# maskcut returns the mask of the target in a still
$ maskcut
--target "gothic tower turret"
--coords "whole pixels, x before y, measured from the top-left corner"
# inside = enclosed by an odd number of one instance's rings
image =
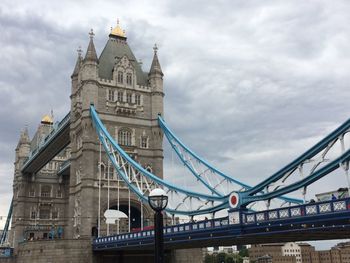
[[[138,228],[147,223],[143,218],[147,218],[151,212],[146,205],[142,206],[137,196],[123,188],[120,189],[118,200],[116,198],[116,190],[118,186],[118,177],[104,152],[100,153],[100,144],[95,130],[92,124],[89,109],[91,103],[95,106],[100,118],[110,133],[124,150],[144,167],[159,177],[163,177],[163,161],[162,134],[158,125],[157,118],[158,114],[163,114],[163,74],[158,60],[156,48],[150,72],[145,73],[137,60],[127,42],[127,37],[118,22],[116,27],[111,30],[108,40],[99,57],[97,56],[93,40],[93,32],[90,33],[90,41],[84,58],[79,64],[79,55],[76,67],[72,76],[72,101],[70,130],[71,152],[69,210],[68,217],[73,219],[68,222],[68,238],[76,238],[89,237],[98,230],[100,221],[100,232],[104,233],[107,227],[103,220],[103,213],[108,208],[120,210],[129,215],[130,221],[120,224],[120,232],[127,231],[134,227]],[[110,204],[107,203],[107,191],[106,187],[108,177],[111,181]],[[101,209],[98,205],[100,177],[101,175]]]
[[[22,236],[23,231],[24,229],[22,221],[25,216],[24,202],[19,202],[19,198],[21,198],[24,194],[27,179],[22,176],[21,170],[23,165],[25,161],[28,157],[30,152],[30,140],[27,128],[25,128],[21,133],[20,138],[15,151],[15,164],[14,162],[15,170],[13,184],[13,211],[12,224],[11,241],[13,240],[16,247],[18,239],[13,238],[17,235]]]
[[[150,70],[148,76],[151,89],[152,99],[152,117],[153,119],[157,119],[158,114],[163,115],[163,99],[164,95],[163,88],[163,74],[159,61],[157,53],[158,49],[157,45],[155,45],[153,49],[154,49],[154,54],[153,59]]]

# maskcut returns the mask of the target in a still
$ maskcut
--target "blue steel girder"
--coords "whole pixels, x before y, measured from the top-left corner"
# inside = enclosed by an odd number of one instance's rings
[[[91,117],[99,139],[106,152],[108,157],[121,179],[128,185],[129,189],[135,193],[143,202],[147,202],[148,200],[147,196],[151,190],[157,187],[161,187],[168,193],[170,206],[166,208],[166,212],[173,214],[179,214],[191,216],[194,215],[214,213],[220,210],[228,208],[227,198],[209,195],[203,193],[191,191],[170,183],[160,178],[146,170],[138,163],[133,160],[114,140],[102,123],[94,107],[92,105],[90,108]],[[176,198],[179,202],[175,201]]]
[[[203,174],[207,171],[217,175],[218,177],[222,178],[222,181],[219,181],[219,185],[223,181],[233,184],[230,186],[236,185],[240,187],[242,191],[251,189],[252,187],[229,176],[225,174],[216,168],[200,157],[194,152],[185,145],[166,124],[166,123],[161,116],[158,116],[158,122],[164,133],[167,139],[176,153],[179,158],[183,163],[197,179],[201,182],[210,190],[215,194],[219,196],[227,196],[231,192],[235,189],[230,189],[229,193],[222,193],[216,190],[212,182],[210,182],[208,177],[204,177]],[[298,204],[302,204],[303,200],[295,198],[285,196],[281,196],[277,198],[287,203]],[[190,158],[201,164],[206,168],[204,172],[198,173],[195,168],[193,163]],[[185,153],[191,157],[186,159]]]
[[[241,207],[246,205],[252,202],[271,199],[294,191],[303,188],[301,187],[306,187],[325,176],[342,166],[344,163],[348,163],[350,159],[350,149],[343,154],[339,157],[334,160],[305,178],[301,180],[282,188],[273,191],[268,193],[250,196],[248,192],[238,192],[239,198],[239,204]]]
[[[327,147],[332,146],[333,143],[339,139],[343,138],[345,134],[349,132],[350,126],[350,119],[349,119],[327,136],[315,145],[293,161],[269,177],[247,191],[246,190],[246,194],[251,195],[257,194],[265,188],[270,184],[280,179],[286,175],[286,174],[291,173],[295,170],[306,161],[311,159],[318,154],[323,150],[327,149]]]

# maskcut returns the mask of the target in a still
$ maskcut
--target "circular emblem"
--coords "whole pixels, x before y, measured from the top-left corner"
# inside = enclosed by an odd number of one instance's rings
[[[237,208],[237,207],[239,203],[239,194],[236,192],[234,192],[230,194],[229,199],[229,204],[231,208]]]

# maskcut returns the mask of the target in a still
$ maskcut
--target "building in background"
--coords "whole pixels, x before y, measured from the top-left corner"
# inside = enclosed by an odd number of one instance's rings
[[[314,247],[306,243],[301,243],[289,242],[284,244],[282,243],[266,244],[252,245],[249,249],[249,258],[250,262],[254,262],[291,263],[350,263],[350,242],[344,242],[340,243],[333,247],[329,250],[316,251]]]

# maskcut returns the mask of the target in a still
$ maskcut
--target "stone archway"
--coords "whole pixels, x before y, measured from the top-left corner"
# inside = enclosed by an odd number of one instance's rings
[[[130,199],[130,230],[133,231],[141,229],[141,206],[140,202],[134,199]],[[142,209],[143,211],[143,226],[145,227],[153,225],[153,211],[148,205],[144,204]],[[123,212],[129,217],[129,201],[124,198],[120,200],[119,206],[119,210]],[[119,227],[120,233],[128,232],[129,220],[127,219],[121,219],[119,222]],[[118,210],[118,206],[117,202],[114,198],[110,203],[109,209],[113,209]],[[117,233],[117,223],[110,226],[110,233]],[[101,210],[102,217],[104,212],[108,209],[107,207],[107,203],[104,202],[102,206],[102,212]],[[106,229],[106,225],[104,222],[101,227],[103,233]]]

